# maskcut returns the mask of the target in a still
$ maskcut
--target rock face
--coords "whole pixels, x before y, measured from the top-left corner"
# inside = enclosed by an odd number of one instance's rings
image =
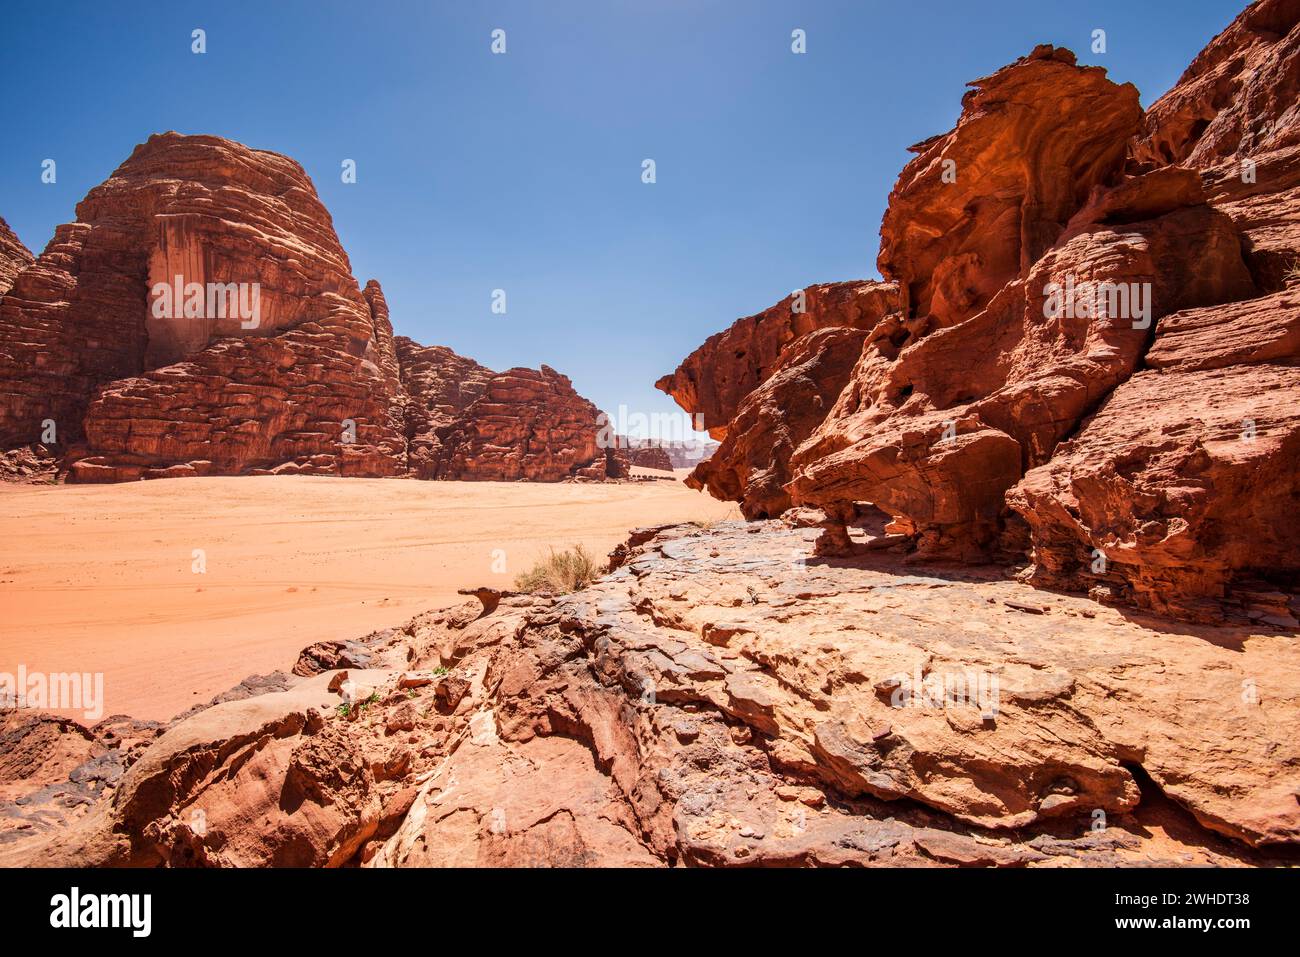
[[[1155,164],[1180,164],[1202,172],[1213,205],[1229,213],[1247,238],[1248,255],[1260,286],[1267,291],[1279,290],[1300,253],[1300,32],[1300,4],[1294,0],[1261,0],[1252,4],[1196,58],[1175,87],[1153,104],[1147,115],[1148,133],[1133,151],[1139,160]]]
[[[597,447],[599,409],[574,391],[569,379],[544,364],[540,370],[516,368],[493,376],[485,382],[483,395],[469,406],[461,425],[446,437],[447,459],[438,477],[467,480],[528,481],[558,481],[604,459],[604,450]]]
[[[721,445],[711,458],[699,464],[685,482],[690,487],[707,489],[715,498],[738,500],[746,518],[776,517],[792,505],[785,487],[792,477],[789,463],[793,451],[819,427],[829,411],[826,397],[838,395],[850,378],[869,332],[851,327],[832,327],[805,334],[785,347],[768,379],[743,399]]]
[[[11,288],[18,273],[33,261],[34,257],[13,232],[5,221],[0,217],[0,296],[2,296]]]
[[[672,471],[675,467],[669,450],[657,442],[646,442],[630,445],[628,452],[630,465],[664,471]]]
[[[485,393],[488,381],[496,374],[471,359],[465,358],[442,346],[424,347],[404,336],[395,339],[403,386],[407,397],[405,416],[405,433],[407,437],[409,466],[414,476],[424,479],[439,478],[447,452],[443,441],[460,423],[469,407]]]
[[[276,469],[395,475],[402,470],[403,442],[390,428],[389,409],[397,400],[388,339],[358,286],[326,212],[302,168],[284,157],[210,136],[155,135],[77,206],[77,222],[60,227],[50,245],[0,302],[0,332],[6,353],[0,379],[17,394],[0,416],[0,440],[9,446],[36,440],[44,419],[55,420],[61,444],[86,443],[72,466],[72,477],[81,480],[119,479],[161,474],[233,473]]]
[[[1213,308],[1184,309],[1160,320],[1142,372],[1120,386],[1073,441],[1052,461],[1028,474],[1008,500],[1030,526],[1034,539],[1035,579],[1048,585],[1098,588],[1098,593],[1188,619],[1210,621],[1241,613],[1294,627],[1294,616],[1255,597],[1300,584],[1300,533],[1293,518],[1300,497],[1300,285],[1300,275],[1287,276],[1300,258],[1300,2],[1264,0],[1248,8],[1198,56],[1176,87],[1151,106],[1147,135],[1134,150],[1143,163],[1178,163],[1200,172],[1210,204],[1227,214],[1241,233],[1246,257],[1260,292],[1272,294]]]
[[[285,157],[212,136],[154,135],[77,207],[77,221],[63,226],[35,263],[5,226],[0,238],[0,337],[0,450],[25,450],[6,457],[0,476],[37,474],[51,453],[61,458],[71,481],[105,481],[212,474],[300,473],[437,478],[521,478],[556,481],[597,460],[595,414],[558,372],[515,369],[499,375],[449,351],[394,338],[384,294],[375,280],[360,289],[326,211],[302,167]],[[467,408],[493,391],[477,409],[492,422],[466,419]],[[454,451],[442,445],[452,432],[458,437]]]
[[[935,565],[921,574],[888,550],[834,562],[803,563],[817,530],[737,523],[638,529],[620,552],[621,566],[585,591],[556,599],[506,595],[419,616],[404,626],[349,643],[345,662],[335,641],[304,650],[292,675],[251,682],[104,757],[118,772],[75,817],[52,815],[56,790],[13,786],[24,797],[0,809],[0,865],[263,866],[790,866],[1013,866],[1234,865],[1299,862],[1300,646],[1293,637],[1247,628],[1163,629],[1073,596],[1052,598],[991,573]],[[57,779],[96,745],[48,746],[59,760],[46,763],[34,737],[19,763]]]
[[[908,318],[924,318],[937,327],[953,325],[983,309],[998,291],[1036,262],[1053,243],[1095,186],[1110,180],[1123,164],[1129,138],[1139,129],[1142,114],[1136,87],[1111,83],[1102,67],[1078,68],[1070,51],[1043,45],[1021,60],[973,83],[962,101],[962,114],[954,130],[910,148],[918,155],[905,167],[892,193],[881,229],[880,272],[899,283],[901,309]]]
[[[834,327],[870,328],[885,314],[897,308],[897,290],[893,285],[866,281],[813,285],[788,297],[763,312],[737,320],[730,328],[713,336],[684,360],[675,372],[656,381],[656,388],[672,396],[684,410],[697,418],[697,430],[707,430],[714,439],[722,439],[743,398],[769,377],[784,346],[813,330]]]
[[[1300,366],[1300,330],[1291,263],[1300,259],[1300,136],[1295,93],[1300,82],[1300,3],[1268,0],[1252,6],[1199,56],[1180,83],[1143,116],[1134,88],[1114,85],[1098,68],[1079,68],[1070,52],[1046,46],[972,85],[955,130],[920,144],[895,186],[882,226],[880,273],[898,284],[897,306],[868,325],[806,341],[774,338],[776,356],[741,374],[721,343],[742,325],[712,338],[661,384],[689,411],[707,407],[724,444],[688,482],[739,503],[748,517],[775,516],[793,505],[820,508],[827,528],[817,550],[828,555],[854,548],[844,530],[869,502],[893,518],[888,531],[908,536],[916,556],[974,561],[1028,554],[1036,584],[1080,590],[1186,618],[1217,621],[1225,614],[1271,614],[1231,595],[1234,582],[1249,594],[1300,585],[1300,542],[1286,516],[1296,507],[1297,406],[1292,373]],[[715,374],[720,383],[741,383],[725,394],[698,386]]]

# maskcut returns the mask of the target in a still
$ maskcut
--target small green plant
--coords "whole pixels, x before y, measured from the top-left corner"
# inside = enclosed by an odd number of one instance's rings
[[[447,668],[443,666],[439,666],[433,669],[433,674],[440,676],[448,674],[449,672]]]
[[[552,547],[548,556],[537,563],[532,568],[516,577],[515,586],[518,591],[529,593],[547,592],[553,594],[564,594],[580,590],[592,582],[599,573],[596,563],[581,544],[557,553]]]
[[[355,706],[358,712],[367,706],[376,703],[380,700],[378,691],[376,690],[367,698],[363,701],[359,702]],[[347,702],[342,702],[335,708],[338,715],[345,718],[351,716],[352,706]]]

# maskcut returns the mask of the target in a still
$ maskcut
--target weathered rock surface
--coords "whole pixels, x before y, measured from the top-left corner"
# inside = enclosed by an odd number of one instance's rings
[[[553,600],[508,595],[420,616],[406,626],[360,639],[365,664],[332,671],[338,649],[307,649],[301,675],[256,694],[256,684],[170,723],[76,819],[44,824],[0,843],[3,864],[421,866],[769,865],[1076,866],[1263,864],[1300,861],[1300,691],[1300,646],[1295,635],[1245,628],[1168,628],[1072,597],[1051,597],[987,571],[939,565],[918,569],[886,550],[832,562],[809,557],[816,530],[773,523],[640,529],[622,550],[618,569],[583,592]],[[51,802],[47,792],[27,802],[27,817]],[[16,810],[0,804],[0,823]]]
[[[962,113],[955,130],[912,147],[917,156],[902,170],[881,226],[880,273],[899,284],[901,309],[907,317],[927,318],[934,327],[950,326],[981,311],[1004,285],[1024,273],[1052,245],[1095,186],[1107,183],[1122,168],[1129,138],[1138,131],[1142,116],[1138,92],[1131,84],[1115,85],[1100,67],[1077,68],[1071,51],[1042,45],[1025,58],[973,83],[962,101]]]
[[[792,477],[789,460],[795,449],[819,427],[829,412],[828,401],[845,387],[861,353],[869,331],[850,327],[832,327],[811,332],[788,344],[781,354],[770,377],[742,400],[725,438],[714,455],[696,467],[685,483],[690,487],[707,489],[715,498],[738,501],[746,518],[775,518],[792,505],[785,487]]]
[[[908,524],[925,552],[977,559],[998,538],[1006,492],[1027,469],[1042,464],[1095,406],[1140,366],[1154,324],[1168,311],[1252,295],[1255,287],[1241,255],[1239,238],[1229,218],[1205,204],[1192,174],[1170,176],[1156,171],[1098,191],[1026,275],[1002,288],[983,311],[956,325],[940,328],[897,350],[887,337],[869,343],[850,382],[823,424],[792,456],[796,474],[789,487],[794,502],[833,509],[868,500]],[[1047,301],[1049,288],[1095,290],[1107,286],[1146,297],[1147,317],[1101,300],[1048,316],[1055,306]],[[1191,189],[1170,189],[1170,178]]]
[[[492,376],[484,384],[483,394],[470,405],[458,426],[445,437],[446,458],[436,477],[466,480],[529,481],[558,481],[575,475],[581,469],[596,464],[603,467],[605,450],[597,447],[600,412],[593,404],[576,393],[569,379],[544,364],[540,370],[517,368]]]
[[[813,330],[830,327],[871,328],[885,314],[897,308],[897,287],[867,280],[816,285],[801,290],[762,312],[736,321],[726,330],[711,337],[680,364],[675,372],[656,381],[656,388],[672,396],[685,411],[698,418],[697,428],[719,440],[725,437],[729,422],[735,417],[741,401],[771,375],[785,345]]]
[[[1300,123],[1295,111],[1300,75],[1300,2],[1260,0],[1214,41],[1144,120],[1134,88],[1114,85],[1098,68],[1079,68],[1070,52],[1046,46],[971,86],[955,130],[920,144],[891,195],[881,232],[880,271],[899,285],[899,308],[866,329],[855,368],[819,377],[804,340],[780,342],[766,381],[742,380],[749,393],[712,404],[716,415],[735,409],[717,456],[694,472],[690,484],[739,501],[747,517],[773,516],[794,505],[820,510],[825,530],[818,549],[826,555],[855,549],[845,530],[866,502],[885,511],[917,555],[977,562],[1027,553],[1031,580],[1202,621],[1255,611],[1232,596],[1234,581],[1249,591],[1300,587],[1300,546],[1284,517],[1296,506],[1293,371],[1300,363],[1300,332],[1292,258],[1300,259]],[[666,382],[687,411],[702,405],[696,382],[732,380],[735,362],[706,343]]]
[[[0,296],[4,295],[12,286],[18,273],[33,261],[34,257],[2,218],[0,218]]]
[[[400,336],[395,339],[402,381],[407,398],[405,421],[410,471],[419,479],[439,478],[446,452],[443,441],[460,423],[470,405],[485,394],[488,381],[496,374],[485,367],[442,346],[424,347],[405,337]]]
[[[1300,258],[1300,4],[1295,0],[1261,0],[1252,4],[1198,55],[1175,87],[1152,105],[1147,116],[1148,133],[1134,149],[1137,159],[1154,164],[1177,163],[1203,172],[1211,202],[1231,216],[1247,238],[1248,257],[1262,290],[1278,291]]]
[[[154,135],[77,207],[77,222],[61,226],[40,259],[18,272],[31,258],[6,228],[0,231],[0,294],[0,329],[0,449],[6,452],[0,476],[25,479],[46,474],[45,459],[57,455],[75,482],[217,474],[299,473],[434,478],[513,478],[556,481],[598,461],[604,478],[604,453],[591,448],[598,426],[586,403],[557,372],[520,370],[497,374],[444,348],[395,339],[383,291],[373,279],[362,290],[310,180],[298,163],[213,136]],[[477,407],[491,422],[475,422],[467,407],[486,396],[490,384],[496,398]],[[453,431],[459,437],[454,451],[442,443]],[[542,447],[556,441],[554,456]]]
[[[1259,291],[1273,294],[1209,308],[1185,309],[1160,320],[1142,372],[1119,386],[1077,436],[1047,464],[1029,474],[1007,499],[1031,528],[1035,566],[1032,580],[1060,587],[1098,589],[1095,593],[1192,620],[1215,621],[1244,614],[1285,627],[1296,627],[1286,596],[1300,585],[1300,538],[1293,518],[1300,496],[1295,476],[1300,466],[1300,301],[1286,274],[1300,257],[1300,2],[1264,0],[1251,6],[1201,53],[1177,86],[1150,108],[1147,137],[1138,143],[1134,155],[1146,163],[1175,162],[1200,171],[1210,203],[1234,220]]]

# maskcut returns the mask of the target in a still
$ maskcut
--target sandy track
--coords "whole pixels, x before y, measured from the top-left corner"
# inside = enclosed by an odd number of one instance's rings
[[[423,609],[457,602],[456,589],[481,583],[509,587],[515,575],[549,549],[580,542],[602,557],[636,525],[737,516],[735,508],[670,482],[605,485],[433,482],[302,477],[240,477],[155,481],[106,486],[0,486],[0,672],[104,672],[105,711],[162,720],[235,684],[249,674],[289,668],[301,647],[321,639],[357,637],[375,629],[400,624]],[[194,549],[205,551],[206,574],[192,572]]]

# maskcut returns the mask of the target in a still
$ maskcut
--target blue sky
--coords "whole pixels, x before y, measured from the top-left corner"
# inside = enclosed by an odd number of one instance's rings
[[[359,280],[380,279],[399,333],[454,349],[496,369],[546,363],[570,375],[579,391],[608,411],[667,412],[677,408],[651,385],[709,335],[809,283],[875,276],[879,220],[909,145],[953,126],[965,84],[1049,41],[1139,87],[1146,105],[1173,84],[1195,54],[1245,6],[1236,0],[1045,0],[876,2],[872,0],[537,0],[514,2],[224,0],[220,3],[58,2],[7,3],[0,40],[7,141],[0,157],[0,214],[37,253],[83,197],[154,131],[213,133],[292,156],[307,169],[330,212]],[[39,181],[44,158],[58,160],[57,184]],[[190,53],[194,28],[207,30],[207,54]],[[505,29],[508,53],[492,55],[490,33]],[[496,287],[509,297],[505,317],[489,310]],[[794,28],[807,31],[807,54],[789,50]],[[340,182],[342,160],[357,161],[357,183]],[[1088,49],[1096,28],[1107,31],[1106,54]],[[642,184],[641,163],[656,160],[657,183]]]

